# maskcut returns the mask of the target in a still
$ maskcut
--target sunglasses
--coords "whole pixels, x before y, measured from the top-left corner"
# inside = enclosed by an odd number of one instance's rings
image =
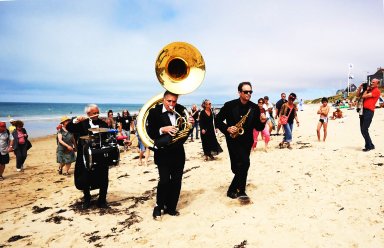
[[[246,91],[241,91],[245,94],[252,94],[253,92],[251,89],[250,91],[244,90]]]
[[[264,102],[259,101],[258,104],[263,104]]]

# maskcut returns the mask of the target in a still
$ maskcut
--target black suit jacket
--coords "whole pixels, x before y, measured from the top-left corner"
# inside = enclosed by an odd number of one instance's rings
[[[168,163],[172,162],[179,163],[185,163],[185,152],[183,144],[188,138],[188,136],[180,140],[173,144],[165,146],[159,143],[166,143],[171,140],[171,136],[168,134],[160,134],[160,128],[166,126],[172,125],[169,117],[167,112],[162,113],[163,104],[159,104],[150,110],[148,115],[147,122],[147,132],[151,139],[153,139],[156,144],[160,145],[154,151],[154,159],[156,164]],[[181,115],[183,114],[185,107],[179,104],[175,105],[175,111]]]
[[[91,127],[88,120],[85,120],[76,124],[71,121],[67,125],[67,130],[72,133],[77,137],[77,148],[78,148],[76,161],[75,168],[75,176],[74,174],[75,184],[76,188],[80,190],[87,189],[92,188],[90,189],[95,189],[101,187],[98,183],[99,179],[106,176],[104,170],[100,170],[97,168],[92,172],[88,171],[85,166],[83,156],[84,155],[83,148],[84,145],[82,140],[78,137],[88,135],[93,133],[87,130]],[[101,128],[108,128],[107,123],[100,119],[98,119],[93,121],[93,125],[97,125]]]
[[[241,103],[240,99],[236,99],[225,103],[223,107],[220,110],[215,119],[215,123],[217,128],[225,135],[227,142],[239,142],[239,144],[245,144],[249,146],[253,145],[253,129],[260,131],[264,130],[265,124],[260,121],[260,111],[258,106],[254,103],[250,101],[245,105]],[[230,137],[230,135],[226,129],[230,126],[234,126],[240,121],[241,117],[246,114],[249,109],[251,109],[248,117],[243,126],[244,130],[244,134],[239,136],[235,138]]]

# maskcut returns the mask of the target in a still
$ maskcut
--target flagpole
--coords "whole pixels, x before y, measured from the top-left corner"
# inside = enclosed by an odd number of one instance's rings
[[[350,80],[352,76],[351,77],[351,73],[353,66],[354,65],[350,63],[348,66],[349,68],[348,74],[347,87],[347,96],[349,96],[350,90]]]

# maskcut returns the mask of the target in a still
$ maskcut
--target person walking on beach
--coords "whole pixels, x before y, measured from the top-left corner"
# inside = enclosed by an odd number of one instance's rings
[[[268,124],[266,124],[264,129],[260,132],[255,129],[253,129],[253,141],[252,150],[255,151],[256,151],[256,145],[257,147],[259,133],[261,133],[262,138],[263,138],[265,145],[264,151],[267,152],[268,150],[268,144],[270,140],[270,129]],[[263,98],[259,98],[258,101],[258,106],[259,108],[261,113],[266,113],[267,111],[264,106],[265,106],[265,100]],[[267,123],[269,122],[267,119]],[[267,117],[267,114],[266,115]]]
[[[193,131],[195,130],[196,135],[196,139],[199,139],[199,119],[200,111],[195,104],[193,104],[190,112],[192,117],[194,118],[194,123],[193,128],[191,132],[191,141],[194,141],[193,136]]]
[[[367,90],[361,93],[363,86],[363,84],[360,85],[357,90],[357,97],[361,96],[363,99],[363,112],[360,116],[360,127],[361,133],[365,141],[365,148],[361,150],[365,152],[375,149],[375,147],[371,139],[369,132],[369,128],[371,124],[374,114],[376,102],[377,102],[379,98],[381,93],[378,88],[379,80],[375,78],[371,80],[371,85],[367,87]]]
[[[111,110],[110,109],[107,113],[106,124],[107,122],[108,128],[113,129],[117,128],[116,127],[116,123],[113,115],[113,111]]]
[[[292,139],[293,123],[295,119],[298,127],[299,127],[299,123],[297,115],[297,107],[295,103],[294,102],[296,99],[296,95],[295,93],[291,93],[288,98],[288,102],[284,103],[281,108],[279,115],[280,117],[280,121],[283,126],[284,130],[284,136],[283,140],[279,145],[280,148],[283,148],[286,143],[288,149],[292,149],[291,145]],[[287,120],[286,123],[282,123],[282,119],[283,115]]]
[[[215,160],[214,155],[217,155],[223,151],[220,145],[217,140],[216,135],[214,123],[214,114],[212,110],[210,100],[205,99],[202,104],[203,109],[200,113],[200,129],[201,135],[202,145],[204,156],[204,161],[208,161],[208,159]]]
[[[270,101],[269,103],[269,98],[268,96],[264,96],[263,101],[264,102],[263,107],[265,109],[265,113],[267,118],[267,123],[269,133],[272,133],[272,129],[273,131],[275,128],[275,121],[273,115],[273,108],[274,108],[272,103]]]
[[[286,98],[286,94],[285,93],[281,93],[281,98],[276,104],[275,120],[279,120],[280,111],[283,104],[287,102]],[[279,135],[279,132],[281,127],[281,123],[278,121],[277,127],[277,131],[276,135]]]
[[[147,120],[148,125],[147,128],[148,134],[154,141],[156,148],[154,151],[154,161],[157,166],[159,174],[159,180],[157,188],[156,205],[153,210],[153,218],[158,221],[161,217],[162,213],[166,213],[173,216],[177,216],[180,214],[176,209],[181,189],[183,172],[185,161],[185,154],[184,145],[183,145],[188,138],[189,134],[185,137],[172,144],[168,144],[177,133],[176,120],[177,116],[174,112],[178,113],[178,115],[182,115],[185,109],[185,107],[177,103],[178,95],[168,91],[164,93],[162,103],[151,109],[150,109]],[[191,116],[187,121],[193,126],[194,120]]]
[[[127,136],[127,139],[130,140],[130,135],[132,130],[133,131],[135,130],[134,125],[133,119],[128,110],[126,109],[125,108],[122,112],[122,116],[119,120],[120,124],[121,122],[122,132],[124,136]]]
[[[8,129],[9,131],[9,133],[13,133],[13,132],[16,128],[15,124],[16,120],[12,119],[9,120],[9,121],[11,125],[10,125]]]
[[[71,162],[72,163],[76,161],[76,157],[75,153],[76,149],[76,143],[73,134],[69,132],[66,128],[68,124],[71,120],[68,116],[63,116],[60,123],[62,127],[58,130],[57,135],[57,140],[58,144],[56,152],[57,159],[57,163],[59,163],[59,167],[58,172],[60,175],[63,174],[63,168],[65,168],[65,170],[64,175],[69,176],[69,170],[71,166]]]
[[[10,140],[10,134],[6,127],[6,123],[4,122],[0,122],[0,181],[4,180],[3,174],[5,169],[5,165],[9,163]]]
[[[17,172],[20,172],[24,170],[24,164],[27,157],[27,151],[31,146],[31,144],[28,139],[28,135],[26,129],[23,127],[24,125],[23,121],[18,120],[14,122],[16,128],[12,133],[10,137],[10,146],[13,150],[15,154],[16,158],[16,166]]]
[[[248,170],[250,166],[250,154],[253,142],[253,131],[254,127],[258,131],[262,131],[265,127],[266,118],[265,114],[260,113],[259,107],[254,102],[250,101],[252,93],[252,86],[250,82],[243,82],[238,85],[238,90],[239,98],[226,102],[217,115],[215,119],[216,127],[225,135],[229,154],[230,157],[231,169],[234,175],[231,183],[227,191],[227,197],[234,199],[238,198],[241,200],[243,199],[249,201],[249,198],[246,193],[246,185]],[[240,132],[239,128],[244,132]]]
[[[318,111],[317,112],[320,116],[320,118],[317,127],[317,133],[318,141],[320,141],[320,133],[321,127],[323,127],[324,137],[323,136],[323,141],[325,141],[327,136],[327,135],[328,115],[330,110],[330,108],[328,105],[328,99],[325,97],[323,97],[321,101],[321,105]]]
[[[84,157],[84,147],[88,148],[86,141],[80,138],[93,133],[88,129],[93,128],[108,128],[107,123],[99,118],[100,111],[98,106],[95,104],[90,104],[85,107],[86,117],[80,115],[67,124],[66,129],[70,132],[78,135],[75,137],[79,137],[76,142],[78,151],[75,166],[74,179],[76,188],[83,191],[84,198],[83,205],[83,209],[89,209],[91,202],[91,197],[90,190],[93,189],[99,188],[99,196],[97,202],[97,206],[100,208],[106,208],[108,207],[106,199],[109,181],[108,177],[109,169],[109,165],[102,162],[101,160],[99,165],[94,167],[90,170],[85,166]],[[99,133],[102,139],[104,133]]]

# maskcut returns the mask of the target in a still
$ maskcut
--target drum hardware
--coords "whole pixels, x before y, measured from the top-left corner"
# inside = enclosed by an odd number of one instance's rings
[[[92,140],[96,139],[96,137],[92,135],[88,135],[84,136],[80,136],[79,138],[83,140]]]
[[[111,129],[107,128],[90,128],[87,130],[93,132],[97,133],[101,133],[110,132]]]

